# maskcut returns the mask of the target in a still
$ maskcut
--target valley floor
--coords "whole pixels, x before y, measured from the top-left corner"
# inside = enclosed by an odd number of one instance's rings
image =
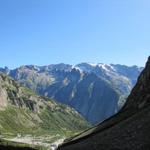
[[[42,137],[34,137],[30,135],[22,136],[18,135],[17,137],[1,137],[1,139],[9,142],[21,143],[23,144],[32,145],[30,146],[37,148],[35,149],[46,150],[56,150],[56,149],[60,143],[61,144],[64,141],[65,137],[63,138],[55,139],[58,137],[54,136],[56,137],[53,136],[45,137],[40,136]]]

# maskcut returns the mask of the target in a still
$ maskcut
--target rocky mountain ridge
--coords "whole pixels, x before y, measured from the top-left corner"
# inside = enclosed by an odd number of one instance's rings
[[[100,64],[82,63],[74,66],[65,64],[60,64],[44,66],[36,66],[32,65],[22,66],[13,70],[9,70],[8,68],[1,68],[0,71],[5,73],[9,75],[19,82],[23,85],[31,89],[35,92],[41,95],[50,97],[64,104],[66,104],[74,108],[91,123],[94,124],[98,123],[104,120],[117,112],[123,105],[125,101],[125,98],[129,93],[132,88],[136,82],[136,80],[142,69],[143,68],[135,66],[129,67],[121,65],[116,65],[110,64],[112,65]]]

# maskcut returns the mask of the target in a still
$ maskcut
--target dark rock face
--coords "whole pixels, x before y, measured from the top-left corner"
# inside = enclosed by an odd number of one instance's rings
[[[118,114],[115,115],[109,119],[106,120],[97,126],[77,136],[70,139],[66,140],[66,142],[59,147],[58,150],[84,150],[82,149],[91,150],[145,150],[149,150],[150,148],[150,93],[150,58],[149,58],[145,68],[141,74],[136,85],[129,96],[125,105]]]
[[[129,95],[128,99],[129,99],[126,104],[124,108],[124,109],[129,108],[132,106],[133,107],[137,109],[139,109],[145,106],[145,105],[149,105],[150,103],[150,56],[148,60],[145,68],[141,74],[136,85],[132,91],[133,92]]]

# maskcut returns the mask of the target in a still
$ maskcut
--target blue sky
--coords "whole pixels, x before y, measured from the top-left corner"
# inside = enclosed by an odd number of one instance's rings
[[[1,0],[0,3],[0,67],[7,66],[11,68],[26,64],[46,65],[48,64],[64,62],[65,63],[75,64],[81,62],[90,62],[117,63],[129,65],[136,65],[143,66],[150,52],[150,0]]]

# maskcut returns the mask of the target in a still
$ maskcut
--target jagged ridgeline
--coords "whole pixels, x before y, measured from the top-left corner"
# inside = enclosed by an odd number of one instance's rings
[[[64,136],[66,137],[86,129],[89,125],[75,110],[65,105],[60,104],[48,98],[37,95],[29,89],[21,86],[15,81],[8,76],[3,74],[0,74],[0,133],[3,134],[13,134],[15,135],[19,133],[22,134],[30,134],[39,136],[48,134],[49,135],[55,135]]]

